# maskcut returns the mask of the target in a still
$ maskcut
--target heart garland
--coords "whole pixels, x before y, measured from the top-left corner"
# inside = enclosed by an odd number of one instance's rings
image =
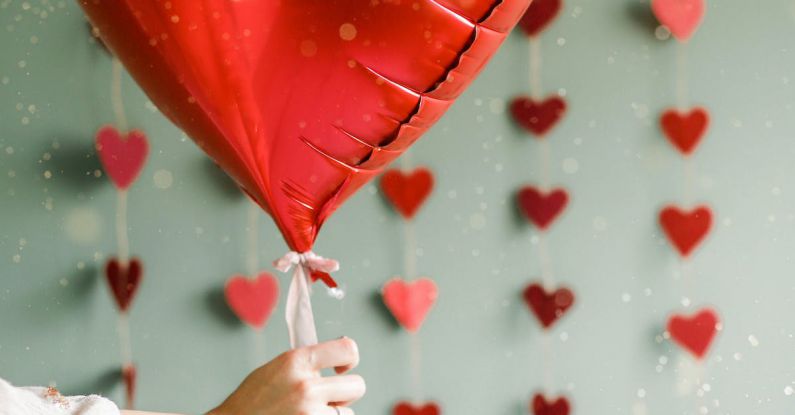
[[[544,329],[548,329],[568,311],[574,303],[575,297],[574,292],[565,287],[561,287],[551,292],[547,292],[541,284],[536,283],[532,283],[527,286],[523,292],[523,298],[528,307],[536,317]]]
[[[227,282],[224,289],[225,298],[230,308],[245,323],[256,329],[261,329],[267,322],[278,302],[279,286],[277,278],[266,272],[262,272],[254,280],[238,275],[231,277]]]
[[[131,363],[124,365],[122,372],[122,379],[125,389],[126,407],[132,407],[135,399],[137,379],[137,369],[135,365]]]
[[[698,107],[686,112],[681,112],[675,109],[668,109],[662,115],[660,121],[661,128],[672,145],[679,150],[681,154],[687,156],[693,153],[706,132],[709,124],[709,116],[708,111],[704,108]]]
[[[668,28],[673,36],[681,42],[686,42],[698,28],[702,21],[705,13],[705,0],[653,0],[651,4],[653,12],[659,22]]]
[[[534,135],[538,138],[543,138],[562,118],[566,111],[567,105],[562,97],[555,95],[540,101],[537,101],[532,98],[523,96],[518,97],[512,100],[510,104],[510,112],[515,122],[529,133]]]
[[[380,186],[383,193],[386,198],[392,205],[398,213],[408,220],[412,219],[433,190],[434,182],[434,178],[432,173],[428,168],[420,167],[406,173],[397,169],[390,169],[385,172],[380,181]]]
[[[709,207],[705,205],[698,206],[691,210],[685,210],[673,205],[668,205],[659,213],[659,221],[661,226],[669,240],[682,257],[688,257],[703,241],[710,231],[712,223],[712,213]]]
[[[95,140],[96,147],[103,169],[117,188],[121,190],[126,190],[131,186],[141,171],[146,161],[149,146],[146,135],[138,130],[132,130],[123,136],[114,126],[104,126],[96,133]]]
[[[538,36],[559,14],[563,5],[561,0],[534,0],[519,22],[518,25],[527,36],[532,37]]]
[[[570,405],[568,399],[562,396],[555,399],[551,399],[547,400],[543,394],[536,394],[531,402],[530,410],[533,415],[569,415],[570,411]]]
[[[534,186],[524,186],[519,191],[517,195],[517,202],[520,212],[531,222],[537,227],[542,230],[547,230],[551,225],[562,213],[568,204],[569,198],[568,193],[563,188],[556,188],[546,192]]]
[[[691,316],[681,315],[672,315],[668,321],[667,328],[672,340],[685,349],[698,359],[703,359],[705,356],[717,333],[720,322],[717,314],[713,309],[705,308]]]
[[[384,285],[382,292],[383,299],[386,306],[404,329],[412,333],[416,333],[422,325],[428,313],[436,302],[438,295],[438,289],[434,281],[428,278],[421,278],[414,281],[405,281],[399,278],[393,278]]]
[[[139,259],[135,258],[130,259],[126,264],[121,263],[117,258],[113,257],[106,263],[105,270],[105,276],[112,295],[120,312],[125,313],[127,312],[137,292],[143,277],[143,268]]]
[[[441,415],[441,410],[439,405],[433,402],[424,403],[419,405],[407,402],[399,402],[394,407],[392,411],[393,415]]]

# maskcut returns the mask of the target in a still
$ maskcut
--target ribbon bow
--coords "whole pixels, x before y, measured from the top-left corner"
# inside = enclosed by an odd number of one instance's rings
[[[317,344],[318,341],[311,304],[310,289],[312,281],[321,278],[332,290],[332,295],[339,298],[341,292],[336,288],[336,284],[327,273],[339,270],[338,261],[321,257],[310,251],[299,253],[291,251],[273,263],[274,267],[281,272],[289,272],[292,268],[293,272],[286,300],[285,314],[290,339],[291,347],[296,348]]]

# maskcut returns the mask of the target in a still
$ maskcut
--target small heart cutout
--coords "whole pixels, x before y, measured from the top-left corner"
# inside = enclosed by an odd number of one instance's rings
[[[431,279],[425,278],[421,278],[414,281],[408,282],[398,278],[393,278],[384,285],[382,292],[384,302],[395,318],[407,331],[414,333],[419,330],[427,315],[437,299],[438,293],[437,286]]]
[[[393,415],[441,415],[441,408],[435,403],[431,402],[418,405],[406,402],[398,402],[393,409]]]
[[[510,111],[515,121],[528,132],[538,137],[542,137],[552,129],[564,115],[567,106],[565,101],[559,96],[555,95],[542,101],[538,102],[528,97],[518,97],[513,100],[510,105]]]
[[[121,312],[126,312],[129,308],[134,298],[142,279],[143,275],[142,264],[137,258],[133,258],[126,264],[121,264],[117,258],[111,258],[107,263],[105,267],[105,276],[110,288],[113,297],[118,307]]]
[[[692,316],[674,315],[669,318],[666,330],[670,333],[672,340],[695,356],[696,358],[701,359],[705,356],[717,332],[717,327],[719,323],[719,319],[717,314],[714,310],[706,308],[701,310]]]
[[[536,394],[531,403],[531,413],[534,415],[569,415],[570,411],[570,405],[567,398],[561,396],[553,400],[552,399],[548,400],[541,394]]]
[[[266,271],[258,275],[254,280],[238,275],[232,277],[227,281],[224,291],[226,300],[229,306],[242,321],[257,329],[262,328],[270,317],[278,301],[279,289],[278,280]]]
[[[545,290],[543,286],[537,283],[532,283],[526,287],[523,293],[523,297],[528,307],[534,314],[545,329],[550,328],[558,319],[562,317],[573,304],[575,299],[574,293],[568,288],[562,287],[550,293]]]
[[[661,117],[660,122],[663,131],[670,142],[684,155],[689,155],[693,153],[707,130],[709,122],[709,115],[706,109],[698,107],[693,109],[688,112],[680,112],[674,109],[666,110]]]
[[[131,130],[124,138],[113,126],[105,126],[96,133],[95,141],[100,160],[106,173],[119,190],[125,190],[133,183],[144,166],[148,152],[148,143],[145,134],[138,130]]]
[[[388,170],[382,177],[380,183],[381,189],[386,198],[401,215],[406,219],[412,219],[416,214],[433,189],[434,181],[432,172],[426,168],[416,168],[414,171],[404,173],[402,170],[392,169]]]
[[[569,198],[567,193],[564,189],[558,188],[545,193],[541,190],[532,186],[526,186],[521,188],[517,195],[517,203],[521,213],[537,227],[542,230],[546,230],[564,210],[568,203]]]
[[[697,246],[702,242],[709,232],[712,224],[712,213],[709,207],[703,205],[689,211],[681,209],[675,206],[669,205],[664,208],[660,213],[659,218],[660,224],[669,240],[682,257],[688,257]]]
[[[122,381],[125,387],[126,409],[133,409],[136,391],[137,370],[135,364],[125,365],[122,369]]]
[[[562,0],[533,0],[529,7],[519,22],[519,26],[527,36],[533,37],[538,35],[552,22],[562,9]]]
[[[692,35],[701,23],[705,12],[705,0],[652,0],[651,6],[654,14],[662,25],[666,26],[674,37],[682,42],[687,41]]]

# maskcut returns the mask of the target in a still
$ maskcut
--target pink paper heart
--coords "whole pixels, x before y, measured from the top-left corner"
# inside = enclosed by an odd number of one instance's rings
[[[225,287],[225,296],[229,306],[241,320],[253,327],[258,329],[263,327],[272,313],[278,301],[279,288],[277,279],[269,273],[262,272],[256,279],[251,279],[237,275],[228,280]]]
[[[119,190],[126,190],[134,181],[142,169],[148,153],[148,143],[145,134],[138,130],[132,130],[123,137],[113,126],[105,126],[96,133],[95,141],[100,160],[104,170]]]
[[[653,12],[661,24],[665,25],[670,31],[675,38],[682,42],[687,41],[699,26],[703,18],[705,11],[705,0],[653,0],[651,5]]]
[[[383,296],[384,302],[395,318],[407,331],[414,333],[418,331],[436,300],[438,295],[436,284],[431,279],[425,278],[421,278],[411,282],[405,281],[399,278],[394,278],[385,284],[383,291]]]

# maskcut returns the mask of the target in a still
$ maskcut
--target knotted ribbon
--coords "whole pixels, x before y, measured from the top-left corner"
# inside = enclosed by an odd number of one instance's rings
[[[321,257],[310,251],[302,253],[291,251],[272,263],[277,270],[285,273],[293,269],[292,277],[286,300],[285,314],[290,340],[291,348],[298,348],[313,345],[318,343],[317,335],[310,298],[312,281],[311,277],[313,272],[329,273],[339,270],[338,261]]]

